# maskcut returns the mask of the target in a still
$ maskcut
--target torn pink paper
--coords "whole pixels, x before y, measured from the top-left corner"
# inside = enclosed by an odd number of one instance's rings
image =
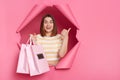
[[[66,56],[60,60],[60,62],[56,65],[56,69],[67,69],[71,68],[74,60],[78,52],[78,49],[80,45],[80,42],[78,42],[74,47],[73,49],[72,47],[72,50],[66,54]]]
[[[24,28],[30,21],[34,19],[34,17],[35,17],[47,6],[45,5],[38,5],[40,6],[36,5],[34,6],[33,7],[26,17],[25,18],[20,26],[17,30],[16,32],[18,32]]]
[[[72,23],[78,28],[79,28],[79,27],[75,18],[74,17],[70,8],[67,3],[66,5],[64,4],[60,5],[53,5],[65,15],[63,16],[66,16],[71,22]]]
[[[78,35],[79,29],[79,27],[73,14],[72,15],[72,11],[71,11],[69,6],[67,4],[65,5],[56,5],[50,6],[52,9],[52,7],[56,7],[68,20],[70,20],[71,23],[74,24],[77,29],[76,31],[78,32],[73,32],[77,34],[76,36],[72,34],[71,35],[73,36],[69,36],[73,39],[75,39],[77,37],[78,40],[74,43],[78,43],[73,47],[75,48],[73,48],[69,51],[68,52],[66,56],[62,59],[60,61],[56,67],[56,69],[67,69],[71,68],[73,62],[77,53],[78,53],[77,50],[80,45],[79,38],[79,33]],[[19,33],[22,31],[22,34],[24,37],[28,36],[28,34],[30,31],[26,31],[26,29],[24,30],[23,31],[21,30],[26,27],[27,23],[28,24],[39,14],[47,7],[50,7],[49,6],[42,4],[44,5],[36,5],[32,10],[31,8],[31,13],[28,14],[30,15],[27,15],[21,26],[17,29],[18,34]],[[26,32],[28,33],[26,34],[25,35]],[[32,27],[31,30],[32,32]],[[38,27],[37,29],[39,29]]]

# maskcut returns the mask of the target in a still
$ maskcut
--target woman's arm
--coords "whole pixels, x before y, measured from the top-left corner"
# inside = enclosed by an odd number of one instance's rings
[[[66,54],[68,47],[68,42],[69,36],[69,32],[71,29],[72,28],[67,29],[69,30],[63,29],[61,33],[63,42],[62,43],[61,47],[59,51],[59,57],[64,57],[65,53]]]

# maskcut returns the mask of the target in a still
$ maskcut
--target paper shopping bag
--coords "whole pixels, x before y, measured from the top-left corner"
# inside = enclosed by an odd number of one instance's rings
[[[17,69],[17,73],[20,73],[29,74],[29,70],[27,58],[26,50],[26,46],[27,45],[23,44],[22,43],[21,48],[18,61]]]
[[[26,50],[28,62],[30,71],[30,76],[38,75],[48,72],[50,70],[49,67],[48,63],[46,59],[46,57],[44,53],[44,51],[41,45],[29,45],[29,43],[26,47]]]

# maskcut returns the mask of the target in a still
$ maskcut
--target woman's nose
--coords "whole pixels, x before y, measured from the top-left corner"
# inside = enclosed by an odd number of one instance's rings
[[[48,25],[50,25],[49,21],[47,24]]]

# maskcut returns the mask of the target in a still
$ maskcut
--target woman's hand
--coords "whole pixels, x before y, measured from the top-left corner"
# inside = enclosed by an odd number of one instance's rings
[[[61,31],[62,39],[68,38],[69,32],[71,29],[70,27],[67,31],[67,29],[64,29]]]
[[[32,34],[30,34],[31,39],[34,41],[36,41],[37,37],[36,39],[36,33]]]

